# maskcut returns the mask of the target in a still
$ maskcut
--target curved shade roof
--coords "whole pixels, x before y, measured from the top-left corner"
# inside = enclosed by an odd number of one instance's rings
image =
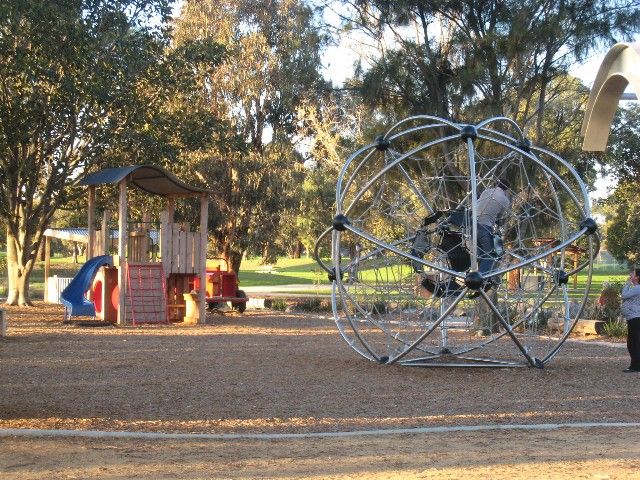
[[[636,94],[640,96],[640,43],[618,43],[608,51],[600,66],[589,97],[582,126],[581,133],[584,138],[582,150],[587,151],[605,151],[607,145],[613,119],[618,106],[619,99],[623,97],[625,90],[630,83]]]
[[[162,196],[193,196],[208,192],[208,190],[197,187],[193,187],[184,183],[171,173],[162,167],[153,165],[135,165],[125,167],[105,169],[88,175],[79,182],[80,185],[86,185],[117,184],[127,177],[131,185],[151,194]]]

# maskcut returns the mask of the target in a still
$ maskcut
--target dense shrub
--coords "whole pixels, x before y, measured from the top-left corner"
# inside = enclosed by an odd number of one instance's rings
[[[595,304],[595,318],[607,322],[616,322],[620,317],[621,296],[622,284],[619,282],[605,282],[600,295]]]
[[[626,337],[627,333],[627,325],[625,321],[615,320],[607,321],[604,325],[604,333],[611,337],[621,338]]]
[[[284,312],[287,308],[287,303],[285,299],[278,298],[274,298],[271,303],[271,307],[273,310],[280,311]]]

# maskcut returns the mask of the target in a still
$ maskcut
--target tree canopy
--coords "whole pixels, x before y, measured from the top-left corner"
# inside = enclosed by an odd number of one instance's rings
[[[617,121],[609,153],[602,158],[580,152],[579,128],[588,90],[569,74],[569,66],[586,58],[595,48],[628,39],[640,29],[640,5],[631,0],[553,0],[541,3],[530,0],[334,0],[185,0],[178,18],[170,19],[171,0],[8,0],[0,4],[0,222],[6,229],[10,303],[29,304],[29,276],[45,231],[58,208],[77,209],[75,183],[82,174],[104,167],[141,163],[162,164],[182,178],[210,189],[210,256],[223,256],[236,271],[246,252],[261,253],[268,261],[276,250],[292,252],[312,248],[315,237],[329,225],[336,174],[349,152],[399,119],[414,114],[433,114],[459,121],[476,121],[499,114],[515,119],[537,145],[547,146],[572,162],[589,183],[599,161],[622,180],[609,205],[612,253],[618,242],[620,259],[639,249],[622,240],[632,238],[632,197],[632,183],[640,172],[637,155],[638,109],[625,110]],[[336,88],[321,75],[324,47],[332,40],[317,5],[339,5],[344,27],[367,39],[353,77],[341,88]],[[144,199],[133,209],[145,210],[153,200]],[[177,213],[187,218],[194,213],[186,209]]]
[[[320,56],[325,40],[317,24],[318,20],[312,9],[300,0],[226,0],[222,2],[204,1],[186,2],[177,21],[174,40],[177,47],[193,39],[210,39],[224,46],[228,54],[226,61],[213,71],[203,76],[204,89],[195,92],[220,121],[227,122],[235,135],[236,142],[232,148],[202,150],[188,159],[189,168],[195,168],[213,193],[210,220],[213,231],[215,253],[226,258],[233,269],[238,269],[242,256],[251,245],[272,243],[281,226],[283,212],[295,202],[296,187],[300,182],[301,156],[296,148],[298,123],[297,110],[302,103],[318,97],[326,86],[320,74]]]
[[[161,26],[170,13],[168,0],[127,0],[105,1],[81,0],[58,2],[43,0],[9,0],[0,4],[0,218],[6,226],[9,279],[8,303],[30,304],[28,280],[43,234],[55,211],[69,200],[69,189],[80,173],[106,150],[116,137],[123,134],[141,111],[137,90],[143,77],[148,73],[166,44],[166,32]],[[158,26],[150,21],[158,18]]]
[[[562,84],[556,80],[566,74],[573,63],[581,61],[596,47],[612,43],[619,39],[628,39],[640,28],[640,8],[633,0],[581,0],[540,2],[531,0],[447,0],[426,2],[421,0],[357,0],[341,2],[351,7],[344,23],[349,28],[358,29],[367,35],[373,48],[357,77],[365,101],[382,112],[393,113],[391,117],[429,112],[443,117],[470,121],[488,116],[503,115],[513,118],[522,126],[531,130],[530,137],[540,144],[548,140],[543,127],[546,106],[561,91]]]
[[[638,220],[640,213],[640,205],[638,201],[638,184],[637,180],[640,175],[640,106],[633,105],[621,109],[617,112],[609,139],[609,147],[602,160],[604,168],[604,173],[611,176],[617,180],[617,184],[611,194],[599,203],[599,209],[605,216],[605,239],[607,248],[614,258],[620,262],[634,264],[640,261],[640,233],[637,227]]]

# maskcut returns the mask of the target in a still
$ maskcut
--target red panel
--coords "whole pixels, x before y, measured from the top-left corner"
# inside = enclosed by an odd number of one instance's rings
[[[222,297],[235,297],[237,289],[237,282],[235,273],[222,273]]]
[[[143,323],[169,323],[167,295],[167,288],[163,269],[161,264],[157,263],[137,264],[129,262],[127,265],[127,293],[128,307],[131,312],[132,325]]]
[[[96,316],[100,315],[102,311],[103,303],[103,284],[101,280],[99,280],[94,283],[93,288],[94,301]]]

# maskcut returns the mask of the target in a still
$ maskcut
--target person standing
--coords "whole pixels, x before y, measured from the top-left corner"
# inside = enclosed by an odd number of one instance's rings
[[[621,297],[622,297],[621,312],[627,322],[628,331],[627,336],[627,347],[631,359],[629,368],[624,369],[624,372],[640,372],[640,276],[640,269],[634,269],[630,274],[628,280],[623,287]]]
[[[477,214],[478,234],[477,239],[478,247],[477,251],[478,255],[478,271],[483,275],[492,270],[497,259],[494,249],[494,227],[500,220],[505,211],[510,208],[511,202],[508,194],[510,185],[507,179],[500,179],[495,187],[485,189],[479,197],[477,203]]]

